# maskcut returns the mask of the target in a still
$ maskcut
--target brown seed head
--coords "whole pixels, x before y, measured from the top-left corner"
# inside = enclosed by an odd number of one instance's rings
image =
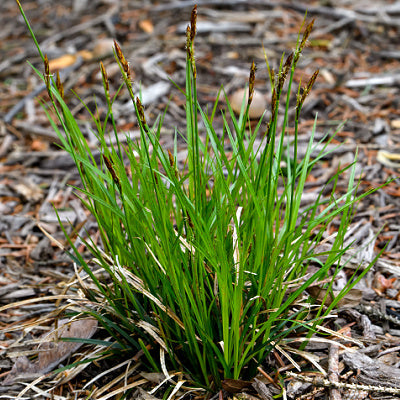
[[[255,78],[256,66],[254,62],[255,61],[253,61],[251,66],[249,80],[249,92],[248,101],[248,105],[250,105],[252,101],[254,92],[254,86]]]
[[[309,89],[310,91],[315,82],[317,77],[318,77],[319,73],[319,69],[315,71],[310,79],[308,85]]]
[[[301,42],[295,54],[293,63],[296,66],[302,52],[306,44],[308,38],[311,33],[315,20],[314,18],[307,26],[305,29]]]
[[[314,84],[319,73],[319,70],[316,70],[311,77],[308,83],[306,89],[308,94],[310,92]]]
[[[303,89],[302,94],[297,96],[296,113],[296,119],[298,119],[301,109],[306,98],[310,92],[314,84],[319,73],[319,70],[316,70],[311,77],[307,84]]]
[[[283,86],[291,67],[294,55],[293,53],[294,52],[290,53],[286,60],[279,77],[279,82],[278,87],[279,85],[279,90],[280,92],[283,87]]]
[[[307,26],[304,32],[301,43],[299,48],[301,52],[302,51],[306,44],[308,38],[313,28],[313,27],[315,20],[314,18]]]
[[[191,29],[189,25],[188,25],[186,29],[186,47],[188,58],[191,59]]]
[[[192,229],[194,229],[194,225],[192,220],[189,214],[188,213],[186,214],[187,218],[188,224],[191,228]]]
[[[116,41],[114,39],[114,45],[117,56],[121,64],[126,75],[127,80],[130,81],[131,77],[130,71],[129,64],[124,56],[120,47]]]
[[[271,103],[271,121],[274,121],[277,111],[276,109],[277,107],[277,96],[276,87],[273,88]]]
[[[122,65],[124,65],[126,62],[126,60],[118,43],[114,40],[114,46],[116,54],[118,58]]]
[[[174,167],[175,164],[173,156],[170,150],[168,150],[168,154],[170,166],[173,167]]]
[[[46,76],[50,76],[50,73],[49,62],[47,54],[45,54],[44,57],[44,62],[45,74]]]
[[[303,91],[300,101],[301,106],[310,92],[314,84],[319,73],[319,70],[316,70],[311,77]]]
[[[63,100],[64,98],[64,90],[63,85],[61,81],[59,71],[57,71],[56,80],[56,86],[60,95]]]
[[[130,82],[131,82],[131,74],[130,70],[129,65],[130,64],[126,63],[126,67],[124,67],[125,73],[126,73],[127,81]]]
[[[193,42],[191,39],[192,35],[192,31],[190,26],[188,24],[186,31],[186,42],[187,60],[191,61],[190,62],[192,67],[193,76],[195,80],[197,75],[193,48]]]
[[[139,98],[140,97],[136,97],[136,104],[138,112],[139,115],[138,115],[141,122],[144,127],[147,125],[144,112],[143,106]]]
[[[53,100],[53,96],[51,90],[51,77],[50,72],[49,61],[47,55],[47,53],[44,57],[44,68],[45,70],[44,79],[49,97]]]
[[[102,77],[103,82],[105,89],[108,95],[109,91],[109,85],[107,73],[104,66],[102,62],[100,62],[100,66]]]
[[[111,161],[107,156],[103,154],[103,158],[105,162],[107,168],[111,174],[112,177],[115,184],[120,188],[120,182],[118,177],[114,169],[114,167]]]
[[[197,5],[194,5],[194,6],[191,13],[190,32],[190,39],[191,43],[193,43],[196,33],[197,15]]]

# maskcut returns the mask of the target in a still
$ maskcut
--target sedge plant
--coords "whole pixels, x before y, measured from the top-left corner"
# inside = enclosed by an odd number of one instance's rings
[[[291,335],[313,333],[320,322],[366,271],[351,276],[347,285],[328,307],[321,306],[314,318],[310,312],[311,302],[305,293],[306,289],[343,268],[340,261],[346,250],[343,240],[356,204],[366,193],[358,196],[354,164],[340,170],[328,183],[335,188],[339,176],[348,169],[349,180],[346,194],[323,196],[324,187],[313,204],[302,207],[301,200],[307,178],[316,162],[327,154],[326,147],[315,155],[314,127],[304,156],[298,160],[297,147],[302,106],[318,75],[314,73],[308,83],[294,90],[294,73],[301,54],[312,29],[313,21],[306,26],[293,52],[282,59],[277,72],[268,66],[271,89],[271,117],[266,130],[261,132],[261,121],[252,129],[248,115],[253,96],[256,67],[252,63],[248,85],[248,100],[244,100],[241,114],[237,118],[225,94],[227,109],[222,115],[224,122],[223,132],[217,132],[213,125],[222,89],[211,111],[207,113],[199,103],[197,96],[197,74],[194,53],[197,10],[195,6],[186,33],[186,85],[181,91],[186,99],[186,132],[181,133],[186,140],[188,155],[186,165],[180,169],[177,163],[177,145],[167,150],[160,143],[162,116],[152,127],[148,124],[139,94],[134,92],[129,65],[119,45],[115,42],[115,56],[121,70],[124,86],[130,96],[140,132],[140,139],[120,141],[113,112],[114,98],[111,94],[105,67],[100,65],[108,111],[103,121],[92,115],[96,127],[101,158],[97,160],[65,101],[61,80],[52,78],[47,58],[37,47],[44,61],[45,73],[37,72],[46,84],[51,104],[59,125],[50,120],[64,148],[72,157],[79,172],[82,185],[77,191],[82,202],[96,220],[101,237],[101,247],[88,239],[82,239],[93,256],[89,261],[82,256],[65,230],[75,263],[84,269],[92,283],[83,291],[94,306],[83,311],[95,317],[112,338],[110,351],[129,356],[141,350],[143,361],[150,370],[183,373],[186,379],[208,390],[219,390],[228,379],[247,380],[255,376],[258,368],[275,346]],[[334,241],[321,262],[317,249],[327,226],[334,219],[340,221]],[[288,118],[294,91],[295,95],[294,122]],[[101,280],[93,271],[93,264],[105,271]],[[311,263],[318,266],[317,273],[306,274]],[[21,12],[36,43],[36,39],[21,7]],[[288,141],[288,126],[294,127],[294,134]],[[283,112],[283,124],[278,124],[279,112]],[[254,144],[260,136],[264,139],[259,147]],[[232,151],[228,154],[225,145],[227,140]],[[114,146],[108,144],[111,136],[115,137]]]

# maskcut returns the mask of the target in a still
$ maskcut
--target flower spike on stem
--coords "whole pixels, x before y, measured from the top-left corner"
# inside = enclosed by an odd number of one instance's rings
[[[197,15],[197,5],[194,5],[193,10],[192,8],[190,27],[190,40],[192,44],[193,44],[196,33]]]
[[[62,84],[60,76],[59,71],[57,71],[56,80],[56,86],[60,95],[63,100],[64,98],[64,91],[63,84]]]
[[[173,156],[170,150],[168,150],[168,154],[170,166],[173,167],[175,166],[173,165],[175,165]]]
[[[147,132],[147,124],[144,112],[143,106],[139,98],[140,97],[136,97],[136,103],[138,114],[140,121],[143,126],[143,127]]]
[[[291,53],[290,53],[286,60],[281,72],[279,76],[279,80],[278,87],[279,87],[278,92],[280,93],[283,87],[285,81],[292,65],[292,63],[294,56],[293,52]]]
[[[305,46],[305,45],[310,34],[313,28],[313,24],[314,26],[315,19],[313,19],[307,26],[303,35],[303,37],[299,47],[299,51],[301,52]]]
[[[319,70],[316,70],[311,77],[307,84],[304,88],[301,94],[297,96],[296,113],[296,117],[298,117],[302,106],[306,98],[310,92],[314,84],[319,73]]]
[[[193,77],[196,81],[197,74],[194,56],[194,39],[196,35],[197,12],[197,5],[195,5],[192,10],[191,17],[190,25],[187,26],[186,33],[186,42],[187,58],[190,62],[192,67]]]
[[[103,82],[105,91],[106,91],[107,96],[109,96],[109,87],[108,76],[104,66],[102,62],[100,62],[100,66],[102,77]]]
[[[50,80],[51,76],[50,71],[49,62],[47,54],[45,54],[43,59],[45,72],[44,77],[45,82],[46,86],[50,99],[54,100],[53,99],[53,98],[51,90],[51,82]]]
[[[315,19],[313,19],[307,26],[305,29],[301,42],[297,50],[296,51],[293,62],[294,67],[296,67],[298,61],[302,52],[302,51],[306,44],[308,38],[313,28],[314,23]]]
[[[114,45],[116,54],[120,62],[124,72],[125,72],[126,76],[125,82],[130,85],[131,85],[131,76],[130,71],[129,64],[124,56],[120,47],[116,41],[114,39]]]
[[[169,163],[170,163],[171,168],[173,168],[174,172],[176,178],[178,178],[178,169],[177,169],[175,161],[173,156],[170,150],[168,150]]]
[[[188,59],[192,59],[192,50],[191,33],[191,29],[189,25],[188,25],[186,29],[186,47],[187,55]]]
[[[113,165],[110,159],[104,154],[102,155],[107,168],[109,171],[115,184],[116,184],[119,189],[120,191],[121,189],[121,184],[119,179],[116,173]]]
[[[253,98],[254,92],[255,73],[257,68],[256,67],[255,63],[253,61],[251,66],[249,80],[249,91],[248,102],[248,106],[250,106]]]

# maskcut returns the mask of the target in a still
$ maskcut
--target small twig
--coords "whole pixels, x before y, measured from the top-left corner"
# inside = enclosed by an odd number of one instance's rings
[[[311,383],[316,386],[321,387],[326,387],[330,388],[333,387],[339,389],[345,389],[363,391],[373,392],[388,393],[399,395],[400,393],[400,388],[389,387],[366,385],[357,384],[353,384],[338,382],[331,382],[330,380],[317,377],[313,377],[305,376],[297,374],[290,372],[285,373],[288,377],[292,377],[298,380],[306,382]]]
[[[395,346],[397,347],[393,347],[385,350],[378,354],[377,357],[382,357],[384,355],[394,352],[400,351],[400,346]]]
[[[280,388],[280,387],[269,374],[268,374],[260,367],[257,368],[260,373],[272,384],[276,387],[279,388]]]
[[[329,362],[328,371],[329,381],[335,383],[339,383],[339,346],[335,344],[331,344],[329,352]],[[330,393],[330,400],[341,400],[342,398],[339,390],[335,387],[332,387],[329,389]]]
[[[305,400],[314,399],[316,395],[324,391],[326,389],[322,388],[314,388],[312,392],[310,393],[306,393],[296,398],[296,400]]]

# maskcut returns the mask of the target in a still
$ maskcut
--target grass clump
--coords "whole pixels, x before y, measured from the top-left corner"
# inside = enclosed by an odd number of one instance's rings
[[[100,162],[96,160],[63,97],[62,83],[52,78],[47,59],[44,55],[45,74],[38,73],[46,83],[53,109],[65,134],[53,123],[63,147],[75,161],[82,181],[81,200],[97,221],[102,241],[102,249],[86,239],[85,244],[94,257],[90,261],[83,258],[70,238],[74,261],[90,276],[92,283],[84,289],[85,295],[95,306],[85,311],[96,318],[112,338],[112,351],[129,355],[142,351],[142,360],[150,370],[179,373],[188,381],[211,391],[220,389],[228,379],[252,379],[266,356],[277,346],[297,334],[305,337],[316,331],[319,323],[361,277],[355,273],[334,301],[311,314],[312,301],[304,292],[309,287],[344,268],[340,260],[345,251],[343,239],[351,220],[354,206],[363,195],[357,197],[354,164],[338,171],[328,184],[335,183],[346,168],[350,171],[347,192],[338,198],[333,191],[328,199],[321,192],[314,204],[301,208],[301,199],[306,180],[316,162],[326,154],[325,149],[312,159],[315,125],[303,159],[297,158],[298,124],[302,106],[317,77],[317,71],[305,86],[297,89],[295,120],[289,122],[289,104],[292,97],[294,72],[314,22],[307,25],[293,52],[282,58],[278,72],[268,68],[271,85],[271,116],[266,132],[260,132],[261,121],[252,131],[247,122],[254,89],[256,65],[251,66],[248,88],[249,96],[237,118],[228,101],[222,136],[212,127],[219,99],[209,114],[203,110],[197,99],[196,85],[197,77],[194,49],[197,11],[194,7],[186,34],[186,84],[182,91],[186,99],[186,137],[188,152],[187,163],[182,170],[176,163],[177,147],[165,150],[159,143],[162,118],[152,127],[148,125],[139,96],[133,91],[129,65],[120,47],[115,42],[115,55],[123,76],[123,84],[130,95],[140,131],[140,140],[134,141],[127,137],[124,144],[118,140],[106,70],[101,63],[101,70],[108,109],[105,120],[100,121],[94,117],[101,156]],[[331,248],[320,261],[317,248],[327,226],[335,217],[340,222]],[[107,281],[99,279],[90,266],[94,262],[106,272]],[[106,127],[113,126],[116,146],[108,146]],[[285,141],[289,124],[295,128],[292,140]],[[306,274],[310,263],[318,266],[316,274]],[[284,109],[282,129],[277,125],[280,108]],[[229,157],[225,151],[226,140],[233,151]],[[263,140],[259,148],[253,145],[260,134]],[[328,297],[332,282],[324,286]]]

